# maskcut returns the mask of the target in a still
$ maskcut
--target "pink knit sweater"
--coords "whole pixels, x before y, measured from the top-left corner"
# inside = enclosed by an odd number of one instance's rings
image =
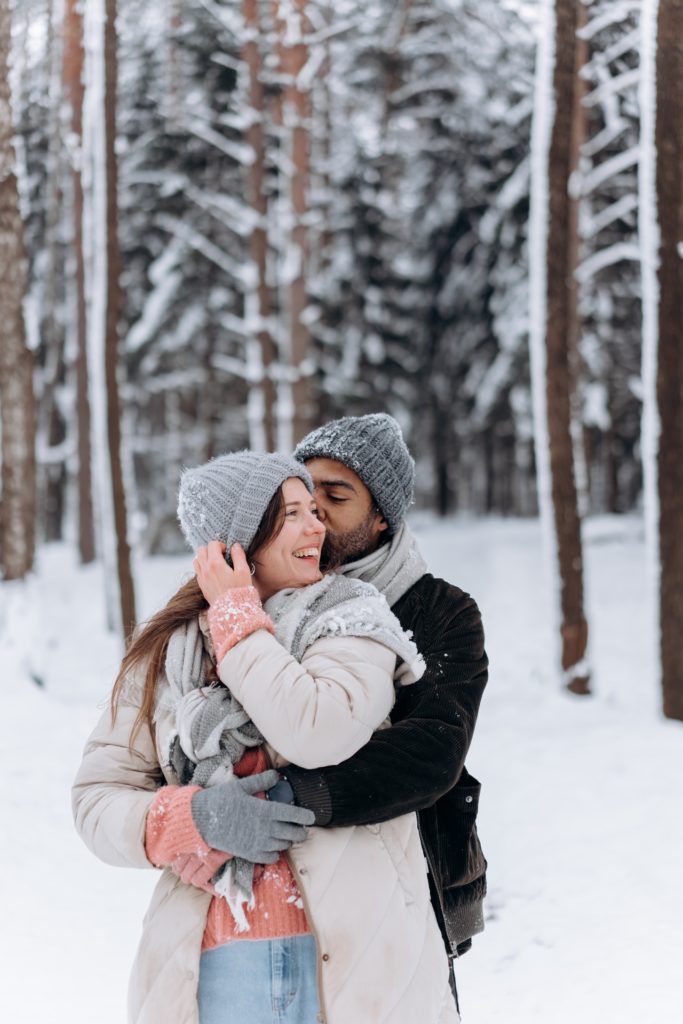
[[[285,857],[281,855],[275,864],[256,868],[254,882],[254,910],[246,910],[249,930],[239,932],[227,902],[223,897],[215,896],[210,903],[202,946],[202,951],[239,939],[275,938],[305,934],[310,931],[299,890]],[[191,800],[198,786],[166,786],[159,790],[148,814],[145,839],[146,852],[150,861],[159,867],[169,866],[180,875],[190,862],[196,865],[201,887],[211,889],[209,879],[230,856],[207,846],[194,824],[191,813]],[[263,771],[268,767],[265,752],[260,748],[246,753],[234,770],[237,775],[244,776]]]

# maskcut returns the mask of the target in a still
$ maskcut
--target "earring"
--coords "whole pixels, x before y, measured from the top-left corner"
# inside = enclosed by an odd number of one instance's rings
[[[252,561],[250,564],[250,572],[251,576],[255,576],[256,569],[255,565]]]

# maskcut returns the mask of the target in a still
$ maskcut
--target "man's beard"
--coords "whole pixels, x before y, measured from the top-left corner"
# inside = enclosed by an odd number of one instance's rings
[[[352,530],[342,534],[335,534],[327,532],[321,553],[321,567],[325,572],[336,568],[349,562],[357,560],[376,548],[374,526],[376,513],[372,511],[365,520]]]

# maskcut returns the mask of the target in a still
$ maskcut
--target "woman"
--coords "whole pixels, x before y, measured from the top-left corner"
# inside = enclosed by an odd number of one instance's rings
[[[251,794],[271,787],[278,775],[265,769],[291,761],[308,767],[334,763],[350,757],[384,721],[393,703],[394,676],[405,685],[420,675],[419,657],[379,594],[366,584],[320,573],[319,560],[324,530],[316,515],[310,478],[302,465],[281,456],[244,452],[222,457],[183,475],[178,514],[186,537],[196,551],[196,576],[135,637],[115,684],[112,705],[90,737],[73,791],[78,830],[94,852],[110,864],[164,867],[146,917],[130,989],[130,1018],[138,1024],[272,1024],[315,1024],[408,1024],[416,1019],[439,1024],[458,1020],[449,991],[447,958],[430,903],[426,871],[414,814],[380,825],[305,832],[310,812],[284,803],[255,801]]]

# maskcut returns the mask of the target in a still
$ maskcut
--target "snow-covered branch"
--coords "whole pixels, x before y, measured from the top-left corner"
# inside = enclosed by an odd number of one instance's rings
[[[610,78],[603,82],[584,97],[583,102],[584,106],[591,107],[604,101],[607,97],[624,93],[629,89],[637,87],[640,76],[640,72],[639,68],[629,70]]]
[[[581,196],[587,196],[606,180],[624,171],[637,165],[640,151],[638,146],[634,146],[629,149],[619,153],[599,165],[582,177],[581,186]]]
[[[175,217],[165,214],[157,214],[156,223],[170,234],[186,242],[188,246],[203,256],[224,271],[244,288],[253,287],[253,274],[246,264],[233,259],[196,229]]]
[[[187,183],[185,193],[198,207],[217,219],[224,226],[242,238],[247,238],[261,220],[257,212],[239,199],[221,193],[205,192]]]
[[[149,277],[153,284],[153,289],[147,294],[141,315],[129,330],[125,343],[126,350],[132,354],[148,343],[155,334],[166,316],[174,294],[182,281],[182,272],[177,268],[185,251],[185,245],[176,238],[151,266],[149,272]]]
[[[638,197],[635,193],[624,196],[597,214],[582,217],[581,230],[581,237],[585,240],[593,238],[601,231],[619,219],[624,218],[638,209]]]
[[[227,139],[217,131],[195,119],[196,120],[183,122],[183,129],[192,135],[211,145],[243,166],[250,166],[253,162],[255,157],[252,148],[246,143]]]
[[[590,40],[603,30],[616,24],[621,25],[633,13],[638,13],[641,7],[642,0],[620,0],[620,2],[612,2],[604,13],[590,20],[588,24],[577,33],[583,40]]]
[[[584,283],[605,268],[624,261],[640,261],[640,251],[636,242],[618,242],[595,253],[582,262],[576,271],[576,278],[580,283]]]

